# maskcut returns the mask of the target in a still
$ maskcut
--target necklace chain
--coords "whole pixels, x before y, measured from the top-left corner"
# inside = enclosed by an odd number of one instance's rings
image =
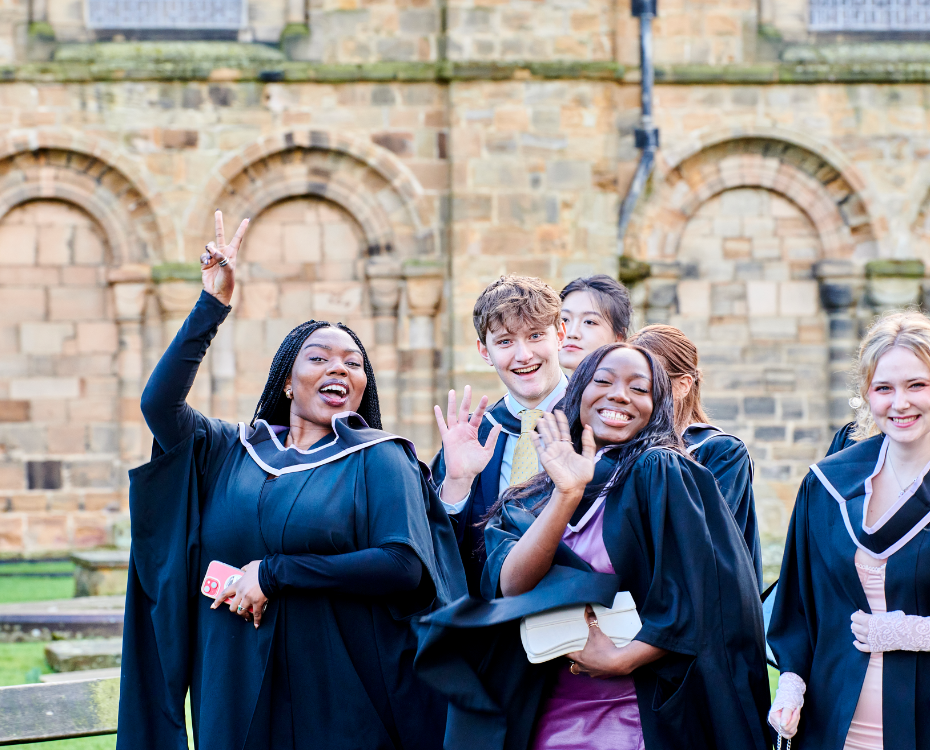
[[[894,477],[900,489],[899,493],[899,497],[904,494],[904,493],[910,486],[914,484],[918,477],[915,477],[911,482],[906,485],[902,485],[894,465],[893,461],[889,455],[888,458],[888,462],[891,467]]]

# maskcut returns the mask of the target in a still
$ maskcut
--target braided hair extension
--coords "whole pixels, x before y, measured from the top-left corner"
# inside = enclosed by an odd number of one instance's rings
[[[290,426],[290,402],[283,397],[284,385],[291,372],[298,353],[309,336],[320,329],[334,326],[327,321],[311,320],[297,326],[289,332],[275,354],[263,392],[258,402],[250,425],[254,426],[256,419],[262,419],[273,425]],[[364,370],[367,378],[367,383],[358,412],[371,428],[382,429],[382,424],[376,382],[372,366],[366,351],[356,334],[342,323],[337,323],[335,327],[347,333],[357,345],[362,353]]]

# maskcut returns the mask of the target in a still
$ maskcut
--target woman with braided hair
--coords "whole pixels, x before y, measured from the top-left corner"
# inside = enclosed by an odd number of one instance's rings
[[[225,244],[221,213],[216,212],[216,239],[201,257],[204,291],[152,374],[142,398],[142,412],[155,438],[152,461],[131,472],[130,500],[133,538],[124,637],[118,743],[119,748],[187,748],[184,699],[188,689],[197,748],[326,748],[330,750],[431,750],[441,745],[446,712],[444,702],[414,677],[412,618],[463,595],[466,586],[451,526],[409,441],[383,431],[374,372],[361,340],[343,324],[311,320],[292,329],[278,350],[251,423],[232,424],[203,416],[185,402],[205,351],[230,310],[237,254],[248,224],[244,220],[229,245]],[[231,565],[241,573],[210,589],[207,570],[213,560]]]
[[[701,402],[702,375],[697,348],[679,329],[666,325],[651,325],[643,328],[631,337],[630,342],[647,349],[659,360],[670,378],[675,405],[675,429],[681,436],[688,454],[704,466],[712,473],[744,539],[752,560],[758,587],[762,591],[762,556],[752,484],[754,469],[751,457],[743,441],[710,424]]]

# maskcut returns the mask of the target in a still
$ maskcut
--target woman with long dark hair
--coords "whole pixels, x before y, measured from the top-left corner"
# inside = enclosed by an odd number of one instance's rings
[[[374,372],[360,339],[345,325],[312,320],[294,328],[280,345],[251,423],[232,424],[203,416],[184,401],[210,342],[229,312],[238,249],[248,225],[244,221],[229,246],[224,242],[221,213],[216,212],[217,237],[201,258],[204,291],[152,374],[142,398],[142,411],[156,439],[152,462],[131,472],[132,546],[123,653],[118,743],[119,748],[187,748],[183,703],[189,688],[194,736],[199,748],[325,748],[360,749],[436,748],[442,742],[445,702],[413,676],[411,664],[415,642],[409,620],[464,593],[464,579],[452,529],[409,442],[383,431]],[[241,578],[223,576],[206,597],[199,590],[212,560],[241,569]]]
[[[752,482],[754,471],[752,459],[743,441],[711,424],[702,404],[701,391],[703,380],[697,347],[679,329],[666,325],[650,325],[641,329],[630,338],[630,342],[649,350],[659,361],[670,378],[675,406],[675,430],[681,436],[687,453],[712,472],[742,534],[753,561],[758,587],[762,590],[762,557]]]
[[[485,533],[488,558],[481,585],[486,604],[456,603],[427,617],[416,664],[426,679],[449,695],[451,704],[446,748],[473,746],[514,750],[662,750],[681,747],[743,750],[769,746],[765,725],[768,697],[761,610],[748,553],[710,472],[686,457],[674,428],[674,406],[668,376],[646,349],[619,343],[605,346],[586,358],[575,372],[563,402],[565,413],[541,419],[535,441],[544,472],[506,492],[492,512]],[[583,649],[564,658],[530,666],[520,650],[518,619],[569,605],[598,603],[608,608],[619,591],[630,591],[643,626],[632,642],[619,648],[600,631],[591,606],[585,610],[589,636]]]

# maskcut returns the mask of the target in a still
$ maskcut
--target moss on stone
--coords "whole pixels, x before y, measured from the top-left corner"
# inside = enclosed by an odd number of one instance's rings
[[[167,41],[163,42],[148,41],[144,42],[116,42],[81,44],[63,44],[56,50],[54,60],[58,62],[79,63],[108,63],[117,62],[121,64],[145,66],[161,62],[170,62],[190,64],[200,61],[221,61],[224,67],[235,67],[285,59],[280,50],[266,45],[203,41],[193,42]]]
[[[201,274],[201,268],[199,263],[190,263],[171,262],[152,266],[152,278],[154,282],[179,281],[200,281],[202,277]]]
[[[295,40],[301,38],[308,37],[310,33],[309,27],[305,24],[302,23],[290,22],[283,29],[280,36],[280,41],[283,45],[287,41]]]
[[[625,255],[619,257],[619,267],[618,278],[621,283],[630,286],[645,280],[651,275],[652,271],[651,266],[648,262],[640,261]]]
[[[36,21],[29,24],[28,34],[30,38],[45,42],[55,42],[55,37],[54,28],[48,23],[44,21]]]
[[[925,266],[923,261],[915,259],[881,259],[867,262],[865,268],[866,278],[923,278],[925,271]]]

